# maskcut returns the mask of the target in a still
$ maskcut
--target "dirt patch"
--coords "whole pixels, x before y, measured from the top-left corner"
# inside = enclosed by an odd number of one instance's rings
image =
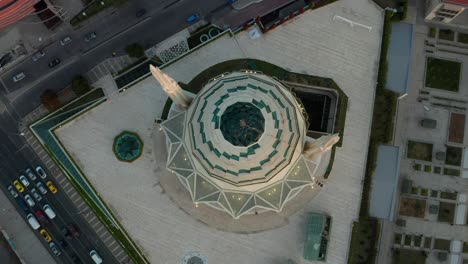
[[[405,197],[400,197],[400,208],[399,213],[400,215],[416,217],[420,218],[424,218],[425,214],[426,205],[426,201],[424,200]]]
[[[465,116],[464,114],[452,113],[451,115],[449,131],[449,136],[448,141],[450,142],[459,143],[463,143],[464,138],[465,120]]]

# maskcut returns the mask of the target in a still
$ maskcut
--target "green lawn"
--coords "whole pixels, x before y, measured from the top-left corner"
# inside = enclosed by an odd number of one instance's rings
[[[440,174],[441,172],[441,167],[434,167],[434,173]]]
[[[454,31],[447,29],[439,29],[439,39],[444,40],[453,41],[454,39],[455,34]]]
[[[441,192],[440,198],[454,200],[458,199],[457,198],[457,193],[451,192]]]
[[[455,204],[452,203],[440,202],[439,208],[438,221],[443,222],[453,223],[455,211]]]
[[[459,62],[452,61],[434,58],[432,57],[427,57],[426,63],[426,67],[425,86],[427,87],[444,90],[455,92],[458,92],[459,88],[459,84],[461,67],[461,63]]]
[[[400,245],[401,243],[402,238],[402,234],[398,233],[393,234],[395,235],[394,238],[394,244]]]
[[[427,161],[432,161],[433,144],[420,142],[409,140],[408,143],[408,148],[407,157],[411,159],[415,159]]]
[[[466,44],[468,44],[468,34],[460,33],[458,33],[458,42]]]
[[[425,264],[426,257],[426,253],[424,251],[420,251],[404,249],[395,249],[393,253],[393,264]]]
[[[425,165],[424,167],[424,171],[427,172],[432,172],[432,166],[429,165]]]
[[[428,36],[432,38],[435,38],[436,37],[437,29],[435,28],[429,28]]]
[[[463,149],[458,147],[456,147],[448,146],[447,149],[446,154],[446,158],[445,163],[449,165],[458,166],[462,165],[461,164],[462,154]]]

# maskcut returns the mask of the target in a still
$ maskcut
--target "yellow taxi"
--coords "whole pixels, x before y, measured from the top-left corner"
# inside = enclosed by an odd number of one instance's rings
[[[40,233],[47,242],[51,242],[52,240],[51,236],[49,234],[45,229],[41,229],[40,232]]]
[[[13,183],[13,184],[17,190],[21,193],[23,193],[25,189],[23,185],[17,180],[16,179]]]
[[[50,181],[49,180],[46,184],[50,191],[55,194],[56,192],[57,194],[58,190],[54,184]]]

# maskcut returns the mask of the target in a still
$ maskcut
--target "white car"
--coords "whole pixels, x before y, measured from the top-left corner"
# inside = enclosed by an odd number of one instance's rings
[[[44,185],[40,182],[36,183],[36,185],[39,190],[42,194],[46,194],[47,192],[47,190]]]
[[[44,56],[45,56],[45,52],[42,50],[40,50],[32,56],[33,61],[37,61],[38,60]]]
[[[33,207],[35,204],[34,200],[33,200],[29,194],[28,194],[24,196],[24,198],[27,204],[31,207]]]
[[[23,175],[22,174],[19,178],[19,179],[21,182],[25,187],[29,186],[30,183],[27,178]]]
[[[29,178],[33,181],[37,179],[37,178],[36,176],[30,168],[28,168],[27,170],[26,168],[26,173]]]
[[[72,40],[73,39],[69,36],[67,36],[63,38],[60,42],[61,45],[64,46],[71,42]]]
[[[13,80],[14,82],[18,82],[25,78],[27,76],[23,73],[25,72],[21,72],[13,76]]]
[[[43,170],[41,166],[37,166],[35,170],[36,170],[37,174],[43,179],[45,179],[47,175],[44,170]]]
[[[31,193],[33,196],[37,201],[41,201],[42,199],[42,198],[38,191],[34,188],[31,190]]]
[[[8,188],[8,190],[13,197],[16,198],[18,197],[18,194],[15,190],[13,186],[9,185]]]
[[[96,264],[100,264],[104,261],[102,259],[96,251],[97,250],[91,250],[89,254],[90,256]]]

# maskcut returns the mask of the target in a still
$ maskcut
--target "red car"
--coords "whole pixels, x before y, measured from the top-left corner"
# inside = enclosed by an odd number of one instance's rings
[[[72,235],[72,236],[76,238],[80,236],[80,231],[78,227],[74,224],[69,224],[68,228]]]
[[[36,218],[37,218],[41,225],[45,226],[49,224],[49,221],[43,212],[44,211],[38,210],[35,213]]]

